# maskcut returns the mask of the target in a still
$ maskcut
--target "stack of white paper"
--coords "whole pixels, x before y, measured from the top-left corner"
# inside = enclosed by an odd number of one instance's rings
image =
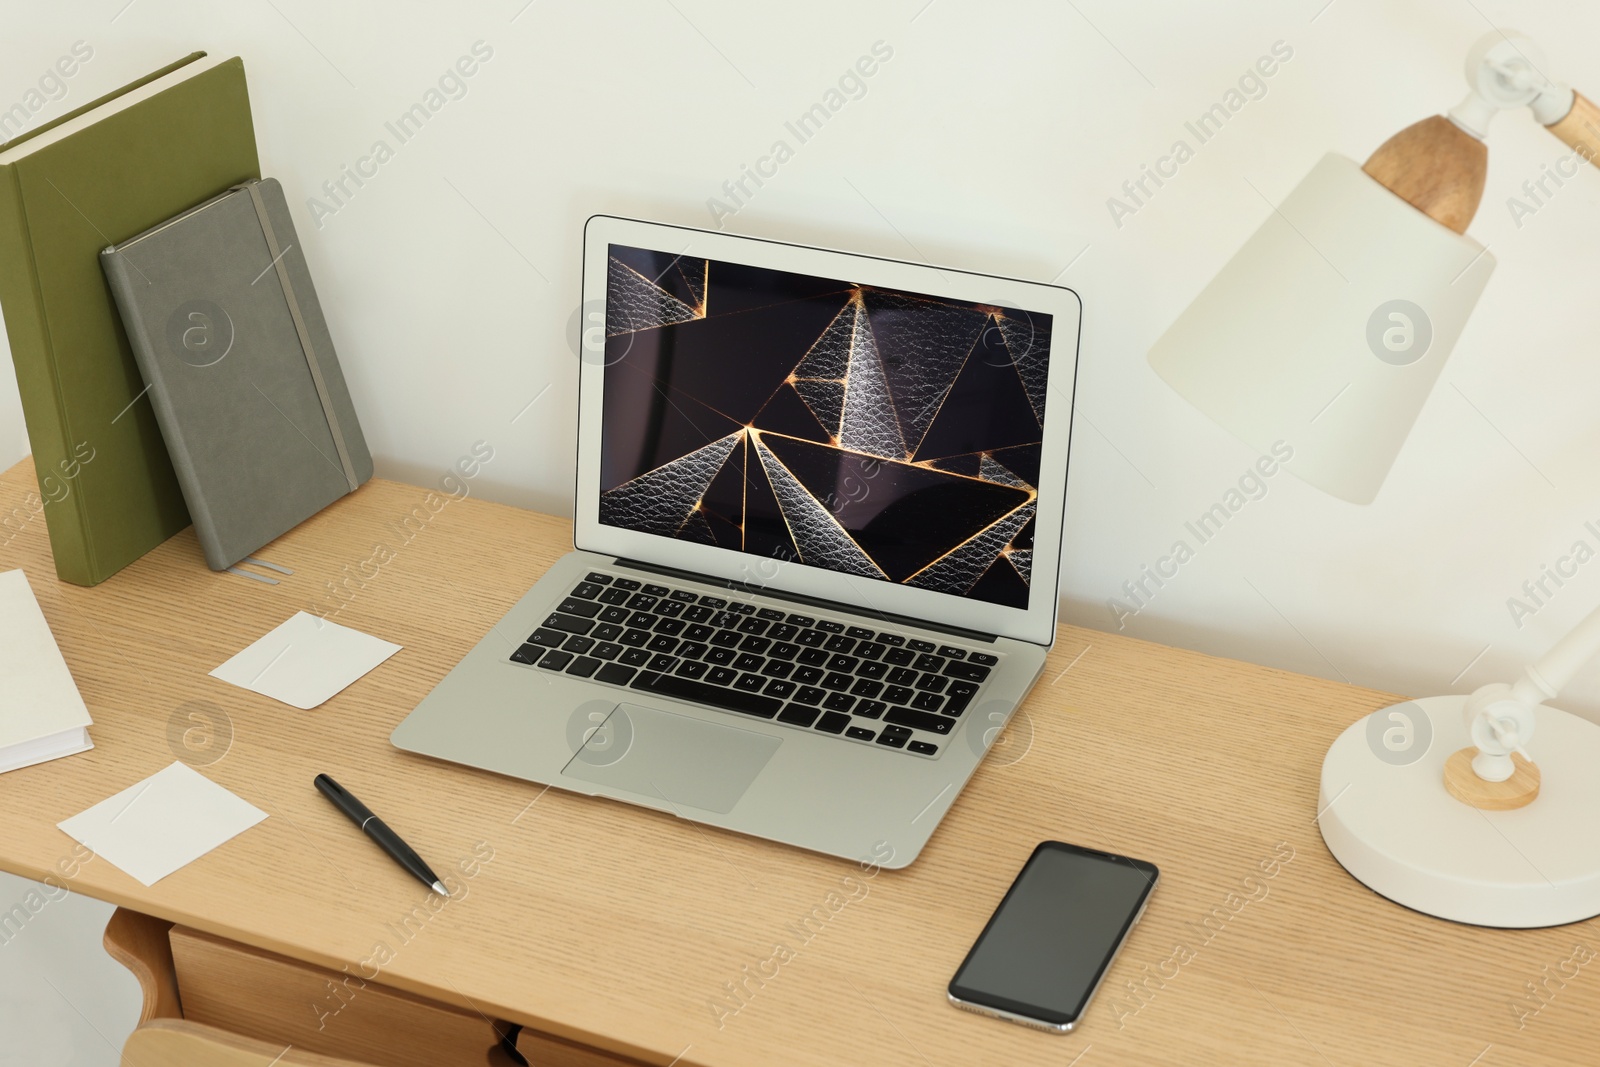
[[[16,570],[0,573],[0,773],[87,750],[93,746],[87,728],[93,723],[24,573]]]

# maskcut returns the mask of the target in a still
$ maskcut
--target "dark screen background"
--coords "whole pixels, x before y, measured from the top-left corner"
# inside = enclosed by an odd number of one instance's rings
[[[1150,876],[1129,864],[1047,847],[1038,853],[954,980],[962,987],[1070,1016],[1077,1015],[1126,923],[1150,884]]]
[[[608,266],[600,516],[601,523],[1024,608],[1028,602],[1050,339],[1050,317],[1007,308],[946,300],[804,275],[611,245]]]

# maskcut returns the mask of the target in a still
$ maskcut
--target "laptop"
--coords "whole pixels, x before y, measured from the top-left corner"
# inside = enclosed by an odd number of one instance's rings
[[[1081,303],[1067,288],[662,224],[595,215],[585,226],[574,544],[391,734],[400,749],[849,859],[902,868],[916,858],[1040,673],[1053,637]]]

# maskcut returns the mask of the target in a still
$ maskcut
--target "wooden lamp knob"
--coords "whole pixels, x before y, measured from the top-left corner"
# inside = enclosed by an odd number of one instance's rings
[[[1487,166],[1487,146],[1443,116],[1433,116],[1405,128],[1382,144],[1364,164],[1363,171],[1408,203],[1455,232],[1464,233],[1479,206],[1485,185]],[[1600,141],[1600,133],[1586,130],[1592,142]]]
[[[1546,127],[1552,134],[1577,151],[1579,155],[1599,167],[1600,161],[1597,157],[1600,152],[1600,108],[1581,94],[1574,91],[1572,107],[1566,116]]]

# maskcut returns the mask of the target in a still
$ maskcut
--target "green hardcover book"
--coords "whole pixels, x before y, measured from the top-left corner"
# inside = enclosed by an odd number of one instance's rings
[[[190,520],[160,429],[98,258],[100,251],[260,174],[243,64],[239,58],[215,59],[199,52],[0,147],[0,298],[58,575],[80,586],[98,584],[187,526]]]

